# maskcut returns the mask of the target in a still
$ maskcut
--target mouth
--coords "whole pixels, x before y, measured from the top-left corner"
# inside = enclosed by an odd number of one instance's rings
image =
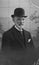
[[[19,24],[19,26],[22,26],[24,24]]]
[[[21,26],[25,23],[23,22],[21,22],[17,25]]]

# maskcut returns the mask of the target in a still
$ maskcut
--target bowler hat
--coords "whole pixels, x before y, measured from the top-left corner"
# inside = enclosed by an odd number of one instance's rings
[[[14,10],[14,14],[10,16],[13,18],[14,16],[21,17],[28,17],[26,16],[25,16],[25,12],[23,8],[17,8]]]

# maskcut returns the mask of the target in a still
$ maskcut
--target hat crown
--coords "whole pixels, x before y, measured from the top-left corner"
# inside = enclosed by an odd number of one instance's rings
[[[16,8],[14,12],[14,16],[16,16],[21,17],[25,15],[24,9],[22,8]]]

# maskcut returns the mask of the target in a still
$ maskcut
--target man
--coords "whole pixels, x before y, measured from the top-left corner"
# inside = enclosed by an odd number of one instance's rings
[[[34,47],[33,42],[31,36],[29,32],[24,30],[22,27],[24,22],[24,19],[28,16],[25,16],[25,12],[23,8],[16,8],[14,11],[14,15],[11,15],[13,21],[15,25],[10,29],[3,34],[2,43],[2,48],[12,48],[10,49],[15,48],[33,48]]]

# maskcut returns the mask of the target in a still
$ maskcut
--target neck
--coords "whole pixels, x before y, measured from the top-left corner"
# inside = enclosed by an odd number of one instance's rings
[[[22,27],[18,26],[15,25],[16,29],[19,29],[17,30],[22,31]]]

